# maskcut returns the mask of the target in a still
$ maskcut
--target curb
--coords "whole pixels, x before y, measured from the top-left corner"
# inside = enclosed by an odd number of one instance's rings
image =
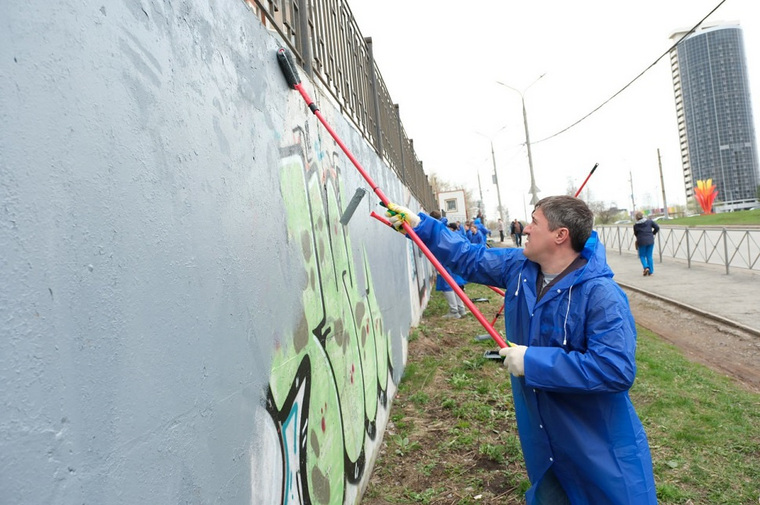
[[[655,294],[627,283],[617,281],[617,284],[623,288],[631,290],[649,297],[657,299],[676,306],[693,313],[703,316],[721,323],[752,334],[756,336],[760,337],[760,330],[753,328],[747,326],[725,318],[716,314],[711,313],[661,295]]]

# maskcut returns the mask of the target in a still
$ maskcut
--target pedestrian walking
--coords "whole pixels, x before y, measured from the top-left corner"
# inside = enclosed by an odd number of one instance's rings
[[[653,250],[654,248],[654,237],[659,231],[659,225],[655,222],[645,216],[640,210],[635,213],[636,221],[633,226],[633,231],[635,238],[635,244],[642,267],[644,276],[650,276],[654,274]]]

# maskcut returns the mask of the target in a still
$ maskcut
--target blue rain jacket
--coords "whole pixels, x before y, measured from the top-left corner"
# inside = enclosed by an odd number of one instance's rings
[[[414,230],[440,261],[468,281],[505,289],[505,321],[507,338],[514,343],[529,346],[525,354],[525,377],[511,377],[517,422],[524,457],[532,486],[526,494],[527,504],[533,504],[536,487],[550,466],[574,505],[645,505],[657,503],[650,451],[645,432],[628,395],[635,378],[636,329],[626,296],[612,279],[613,273],[606,263],[605,251],[594,231],[581,252],[588,264],[562,278],[537,302],[536,284],[540,266],[527,259],[519,248],[489,248],[472,244],[455,234],[447,233],[437,221],[421,213],[421,222]]]
[[[471,233],[470,237],[469,238],[470,242],[476,245],[486,244],[487,243],[487,239],[485,235],[484,234],[480,232],[475,232],[477,233]]]
[[[443,277],[442,275],[438,275],[436,279],[436,291],[453,291],[453,289]],[[456,274],[448,268],[445,269],[452,277],[458,286],[462,286],[466,284],[463,278]]]

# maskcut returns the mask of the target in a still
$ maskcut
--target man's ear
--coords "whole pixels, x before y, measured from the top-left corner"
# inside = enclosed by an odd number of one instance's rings
[[[570,240],[569,229],[564,227],[560,227],[555,231],[556,235],[555,242],[558,246]]]

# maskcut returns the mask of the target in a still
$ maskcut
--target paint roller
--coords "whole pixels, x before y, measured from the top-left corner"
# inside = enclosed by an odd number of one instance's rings
[[[364,188],[358,188],[344,211],[340,219],[340,223],[343,225],[347,225],[356,210],[356,209],[367,192]]]

